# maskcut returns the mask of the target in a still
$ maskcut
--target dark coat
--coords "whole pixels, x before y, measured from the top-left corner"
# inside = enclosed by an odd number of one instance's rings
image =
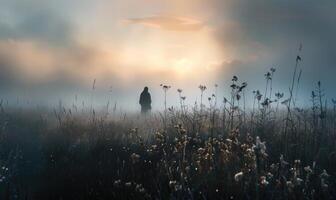
[[[151,96],[149,92],[145,90],[141,93],[139,103],[141,106],[141,112],[146,112],[150,110],[151,110]]]

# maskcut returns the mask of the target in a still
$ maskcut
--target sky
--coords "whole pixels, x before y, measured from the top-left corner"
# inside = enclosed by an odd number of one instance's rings
[[[229,95],[231,77],[236,74],[240,81],[248,82],[247,96],[252,98],[252,90],[264,90],[265,86],[264,74],[272,67],[276,69],[273,81],[275,91],[284,92],[287,96],[297,54],[303,57],[298,69],[303,70],[298,95],[303,106],[309,104],[310,92],[315,89],[317,81],[321,80],[327,99],[336,98],[335,81],[336,69],[336,11],[336,0],[256,0],[250,1],[236,0],[88,0],[0,0],[0,98],[6,100],[11,104],[56,105],[60,100],[69,104],[76,102],[92,103],[98,106],[110,101],[125,109],[139,109],[138,98],[144,86],[148,86],[152,95],[153,107],[158,109],[163,106],[163,92],[159,84],[165,84],[173,86],[168,92],[169,106],[175,106],[178,102],[177,88],[181,88],[189,104],[200,100],[198,85],[207,85],[206,95],[216,94],[219,99]],[[301,43],[303,49],[298,52]],[[220,85],[216,90],[214,84]]]

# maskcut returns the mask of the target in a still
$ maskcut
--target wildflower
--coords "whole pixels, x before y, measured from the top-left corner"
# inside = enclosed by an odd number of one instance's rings
[[[140,194],[141,193],[145,193],[145,189],[144,188],[140,188],[142,189],[139,189]]]
[[[320,174],[321,184],[322,189],[324,189],[324,190],[328,189],[328,183],[327,185],[328,181],[327,180],[330,175],[329,175],[325,169],[324,169],[322,173]]]
[[[261,182],[261,185],[266,186],[270,183],[267,181],[265,176],[261,176],[260,178]]]
[[[182,128],[177,131],[182,135],[186,134],[187,130],[186,132],[186,129]]]
[[[133,153],[131,156],[132,163],[134,164],[138,162],[139,162],[140,158],[140,155]]]
[[[234,177],[235,181],[238,182],[242,179],[244,174],[242,173],[244,172],[238,172],[240,173],[236,173]]]
[[[261,142],[261,141],[260,139],[258,135],[256,138],[256,143],[257,144],[253,145],[253,149],[256,151],[259,151],[261,154],[266,155],[266,147],[265,142]]]
[[[268,178],[271,179],[274,177],[272,173],[268,172],[267,175]]]
[[[260,104],[263,106],[268,106],[272,101],[269,100],[271,99],[267,98]]]
[[[255,98],[259,101],[261,100],[262,96],[262,95],[259,90],[255,90],[257,91],[253,91],[253,94],[255,94]]]
[[[313,172],[310,166],[306,166],[305,168],[304,166],[304,170],[309,174]]]
[[[176,183],[175,179],[174,181],[169,181],[169,186],[171,187],[175,187]]]
[[[295,185],[301,185],[301,184],[303,181],[301,178],[295,177],[294,180]]]
[[[292,181],[287,181],[286,184],[289,189],[293,189],[294,187],[294,183],[293,185]]]
[[[281,99],[284,95],[284,93],[277,92],[276,94],[275,92],[275,96],[278,98],[276,99]]]
[[[298,55],[296,59],[297,62],[302,60],[300,56]]]
[[[182,185],[180,184],[176,184],[174,189],[175,191],[179,191],[182,190]]]
[[[180,123],[176,125],[175,124],[174,128],[178,129],[182,128],[182,124]]]
[[[330,176],[325,169],[324,169],[322,173],[320,175],[321,180],[322,179],[326,179]]]
[[[247,85],[246,81],[245,83],[244,81],[241,86],[239,88],[238,92],[241,92]]]
[[[301,160],[297,159],[298,160],[294,160],[294,163],[295,167],[299,167],[300,163],[301,165]]]
[[[204,148],[200,148],[197,150],[199,154],[203,154],[205,151],[205,149]]]
[[[283,156],[281,153],[280,159],[280,163],[281,167],[284,167],[289,165],[289,163],[285,161]]]
[[[165,92],[169,89],[171,88],[171,86],[162,84],[160,84],[160,85]]]
[[[121,180],[119,179],[115,181],[114,180],[113,186],[117,187],[120,186],[121,182]]]
[[[238,77],[237,76],[233,76],[232,81],[234,82],[238,81]]]
[[[245,150],[247,151],[246,152],[249,154],[253,152],[254,151],[250,148],[249,148]]]
[[[264,75],[267,80],[273,79],[272,78],[272,76],[270,72],[268,72]]]
[[[143,184],[136,184],[135,190],[141,193],[144,193],[145,191],[145,190],[142,185]]]
[[[233,89],[237,88],[237,85],[236,84],[232,84],[229,86]]]
[[[206,90],[208,88],[204,85],[200,85],[199,88],[202,92]]]

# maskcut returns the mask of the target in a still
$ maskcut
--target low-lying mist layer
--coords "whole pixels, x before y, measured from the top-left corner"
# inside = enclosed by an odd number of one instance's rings
[[[0,199],[162,199],[301,199],[334,199],[336,194],[335,187],[336,102],[332,100],[333,106],[328,108],[319,83],[311,97],[312,107],[296,108],[294,96],[283,100],[284,94],[276,93],[276,100],[271,99],[271,93],[256,91],[252,110],[246,110],[244,105],[244,90],[248,84],[239,82],[237,77],[232,77],[231,96],[220,104],[215,95],[208,98],[202,97],[207,86],[200,85],[201,97],[200,104],[186,107],[182,90],[178,90],[180,97],[180,107],[165,107],[164,111],[145,114],[123,113],[113,106],[97,111],[92,107],[77,108],[60,106],[52,111],[40,109],[10,109],[2,102],[0,109]],[[168,92],[169,86],[162,85],[163,91]]]

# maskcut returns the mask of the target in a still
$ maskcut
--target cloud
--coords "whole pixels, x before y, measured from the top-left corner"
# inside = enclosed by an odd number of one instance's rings
[[[73,36],[76,29],[74,25],[70,19],[60,13],[56,12],[53,8],[51,8],[44,3],[39,3],[27,1],[23,2],[9,1],[7,2],[5,1],[2,8],[0,8],[0,13],[4,13],[3,16],[0,16],[0,40],[5,40],[9,39],[16,40],[25,40],[42,42],[47,43],[54,46],[68,46],[73,44],[75,38]]]
[[[232,75],[238,75],[240,79],[248,81],[250,87],[264,88],[263,74],[271,67],[276,67],[275,86],[287,91],[299,42],[303,43],[302,62],[303,73],[301,90],[309,91],[314,88],[314,82],[320,79],[328,85],[334,85],[335,64],[336,40],[336,13],[332,10],[336,5],[335,1],[331,0],[320,2],[312,0],[300,1],[256,0],[252,1],[236,0],[192,0],[180,1],[176,0],[152,1],[149,6],[148,0],[134,2],[126,0],[104,1],[98,4],[92,1],[34,1],[0,0],[0,92],[10,89],[13,93],[25,87],[28,91],[42,89],[51,93],[57,89],[64,92],[73,88],[90,88],[91,79],[97,78],[100,84],[112,84],[126,94],[129,88],[147,84],[157,85],[162,81],[176,83],[181,75],[181,87],[188,86],[204,80],[214,78],[209,73],[216,73],[217,77],[215,81],[222,82],[229,81]],[[191,75],[187,69],[182,75],[173,71],[191,63],[201,64],[195,71],[204,76]],[[147,17],[129,18],[130,13],[134,16],[148,16],[148,13],[167,13],[167,15],[156,15]],[[131,29],[136,25],[166,31],[151,31],[147,29]],[[129,27],[117,26],[121,18]],[[330,86],[325,92],[335,94],[335,90]],[[105,7],[101,11],[98,7]],[[210,69],[202,71],[204,67]]]
[[[153,17],[136,18],[132,18],[125,20],[126,23],[133,24],[139,24],[150,27],[155,28],[164,29],[162,30],[179,31],[197,31],[201,30],[204,26],[204,24],[200,21],[190,18],[181,17],[165,16],[151,16]]]
[[[86,43],[79,40],[76,25],[68,15],[54,8],[52,3],[40,2],[29,0],[24,2],[14,1],[3,1],[0,10],[0,91],[14,91],[18,89],[28,87],[32,90],[42,88],[42,85],[64,85],[64,83],[68,83],[70,87],[100,74],[104,74],[107,65],[113,66],[113,57],[112,53],[104,51],[98,44]],[[60,5],[60,9],[65,5]]]
[[[319,2],[311,0],[304,1],[294,1],[286,0],[282,1],[272,0],[257,0],[253,1],[235,0],[213,0],[212,8],[213,12],[218,14],[211,20],[218,19],[224,19],[217,22],[214,37],[222,48],[234,53],[232,59],[242,60],[242,66],[237,66],[233,67],[227,66],[223,68],[222,74],[227,74],[227,68],[232,68],[232,74],[243,75],[254,83],[255,87],[262,88],[262,74],[271,67],[276,67],[277,71],[275,75],[276,86],[286,92],[288,91],[288,86],[295,62],[295,58],[298,51],[299,44],[303,43],[303,50],[301,54],[303,61],[301,66],[303,70],[300,89],[303,94],[308,97],[311,90],[315,88],[314,83],[319,80],[325,83],[326,94],[332,95],[336,94],[332,87],[335,83],[333,77],[336,72],[336,68],[334,66],[336,62],[335,56],[331,56],[336,53],[336,46],[330,44],[336,44],[336,27],[332,24],[335,24],[336,14],[333,9],[336,5],[335,1],[327,1]],[[256,59],[247,59],[252,56]]]

